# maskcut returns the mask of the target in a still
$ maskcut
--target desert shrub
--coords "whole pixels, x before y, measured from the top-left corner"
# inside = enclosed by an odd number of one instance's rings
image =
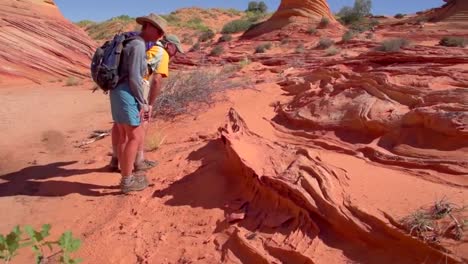
[[[79,249],[81,245],[81,240],[74,238],[72,232],[68,231],[63,233],[58,240],[54,241],[46,240],[50,235],[51,226],[46,223],[39,231],[30,226],[25,226],[22,228],[19,226],[14,227],[10,233],[6,235],[0,235],[0,260],[2,260],[6,263],[10,263],[18,254],[20,249],[28,247],[31,249],[35,256],[35,263],[49,263],[49,259],[59,254],[61,264],[77,264],[83,261],[80,259],[73,259],[71,255]],[[53,252],[48,256],[45,255],[45,248],[48,248],[47,252]]]
[[[252,22],[249,21],[244,19],[237,19],[239,20],[234,20],[224,25],[221,32],[224,34],[231,34],[241,32],[243,32],[250,28],[252,26]]]
[[[188,36],[186,36],[180,41],[184,44],[192,45],[193,44],[193,40],[192,37]]]
[[[210,28],[204,24],[203,20],[199,17],[195,17],[185,22],[177,22],[176,25],[180,27],[187,28],[203,32],[211,30],[210,29]]]
[[[371,14],[372,2],[371,0],[355,0],[355,2],[353,8],[354,12],[360,16],[362,17],[367,16]]]
[[[234,8],[230,8],[226,10],[225,9],[225,13],[230,16],[232,17],[233,16],[237,16],[241,14],[242,13],[241,11]]]
[[[166,135],[162,133],[163,132],[159,130],[155,132],[147,135],[145,138],[145,142],[146,150],[152,152],[157,150],[164,144],[166,137]]]
[[[423,16],[422,17],[418,17],[416,20],[416,24],[423,24],[427,22],[428,20],[428,18]]]
[[[82,28],[83,28],[96,24],[96,22],[89,20],[84,20],[77,22],[76,25]]]
[[[410,235],[417,237],[424,241],[436,242],[439,241],[442,237],[449,238],[459,241],[463,240],[468,226],[468,220],[464,219],[464,216],[468,207],[464,206],[458,206],[443,198],[443,199],[435,201],[433,205],[428,208],[421,208],[399,221]]]
[[[351,25],[349,24],[355,23],[361,20],[366,16],[370,15],[372,4],[371,0],[355,0],[355,3],[353,7],[346,6],[341,9],[338,13],[339,18],[340,22],[346,25]]]
[[[177,15],[175,12],[172,12],[168,15],[161,15],[161,17],[162,17],[166,20],[168,24],[172,25],[176,25],[181,22],[181,20]]]
[[[311,26],[311,27],[308,28],[307,32],[308,34],[313,35],[317,33],[317,29]]]
[[[401,19],[405,17],[407,15],[399,13],[394,16],[396,19]]]
[[[133,21],[136,19],[134,18],[133,18],[127,15],[122,15],[115,17],[111,18],[111,21]]]
[[[217,56],[221,55],[224,51],[224,50],[223,46],[219,45],[217,46],[216,46],[211,50],[210,55],[213,56]]]
[[[410,41],[406,39],[400,38],[394,38],[396,39],[391,39],[383,41],[379,47],[377,47],[378,52],[379,51],[386,52],[396,52],[401,50],[399,49],[406,47],[410,45]]]
[[[379,25],[381,23],[376,19],[369,19],[365,18],[358,21],[354,22],[349,25],[348,25],[351,30],[358,32],[363,32],[368,31]]]
[[[65,86],[77,86],[81,84],[81,81],[75,77],[72,76],[68,78],[65,83]]]
[[[341,50],[334,46],[331,46],[331,47],[325,50],[326,57],[327,56],[333,56],[339,53],[340,53]]]
[[[200,43],[198,42],[196,43],[192,46],[190,50],[192,51],[196,51],[200,50]]]
[[[464,47],[466,46],[468,42],[468,38],[460,37],[443,37],[439,43],[440,45],[448,47]]]
[[[211,29],[207,29],[209,30],[206,30],[202,32],[201,33],[198,40],[200,42],[205,42],[214,38],[215,34]]]
[[[320,22],[319,25],[319,26],[323,28],[328,26],[330,23],[330,19],[326,17],[322,17]]]
[[[182,114],[193,113],[203,105],[211,105],[214,101],[213,95],[217,92],[227,89],[234,88],[237,86],[228,79],[230,75],[221,72],[204,68],[191,71],[174,73],[165,81],[162,92],[154,104],[154,110],[153,114],[165,118],[171,118]]]
[[[218,41],[221,42],[228,42],[232,40],[232,35],[228,34],[223,34],[219,39]]]
[[[318,43],[317,47],[321,49],[325,49],[331,47],[334,43],[335,42],[331,39],[327,38],[321,38]]]
[[[174,12],[167,16],[163,16],[163,17],[168,19],[169,24],[174,26],[183,28],[187,28],[199,31],[207,31],[211,29],[208,26],[204,24],[202,19],[199,17],[194,17],[186,21],[182,21]]]
[[[380,25],[380,22],[376,19],[370,19],[369,24],[372,28],[373,27]]]
[[[295,48],[295,52],[298,53],[303,53],[305,52],[305,48],[304,44],[300,43],[302,44],[300,44]]]
[[[354,38],[356,34],[357,33],[351,30],[350,30],[348,31],[342,36],[342,40],[343,42],[347,42]]]
[[[239,66],[242,68],[250,64],[251,62],[246,56],[244,59],[239,62]]]
[[[265,43],[258,45],[255,49],[255,53],[264,53],[272,47],[271,43],[267,42],[269,43]]]
[[[199,17],[194,17],[190,19],[187,21],[187,23],[192,24],[199,24],[203,23],[203,20]]]

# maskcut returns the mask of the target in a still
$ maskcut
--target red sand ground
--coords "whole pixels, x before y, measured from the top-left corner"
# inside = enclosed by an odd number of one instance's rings
[[[105,95],[91,93],[91,82],[75,87],[64,87],[64,82],[35,86],[10,87],[1,85],[0,129],[2,133],[0,164],[0,233],[5,233],[17,224],[52,224],[53,238],[65,230],[71,230],[83,240],[83,246],[77,255],[84,258],[86,263],[467,263],[468,247],[466,231],[459,242],[448,235],[441,235],[437,243],[426,243],[408,235],[399,223],[402,218],[443,198],[464,206],[468,197],[467,130],[468,49],[435,46],[441,36],[451,34],[467,35],[466,29],[449,27],[450,24],[432,24],[410,33],[411,25],[395,24],[390,20],[379,27],[370,39],[364,34],[347,43],[336,43],[342,52],[332,57],[314,47],[322,35],[339,41],[345,29],[333,23],[313,36],[306,33],[308,26],[296,25],[249,40],[237,40],[224,44],[226,52],[219,57],[203,56],[210,48],[176,59],[173,68],[189,68],[202,62],[219,66],[225,62],[239,62],[247,56],[253,61],[235,75],[254,84],[256,88],[226,91],[226,98],[196,115],[178,117],[170,122],[155,120],[150,129],[150,135],[164,134],[167,138],[161,148],[147,156],[161,163],[148,173],[152,186],[143,192],[124,196],[118,190],[119,174],[106,172],[111,142],[108,137],[83,148],[74,147],[94,130],[111,128],[108,100]],[[372,50],[381,40],[390,36],[402,36],[412,40],[414,44],[398,53],[378,53]],[[270,40],[274,47],[265,54],[254,54],[255,46]],[[32,256],[23,251],[14,263],[28,263]],[[304,43],[304,53],[294,51],[299,43]],[[457,217],[467,219],[466,211]],[[287,37],[288,43],[279,43]]]

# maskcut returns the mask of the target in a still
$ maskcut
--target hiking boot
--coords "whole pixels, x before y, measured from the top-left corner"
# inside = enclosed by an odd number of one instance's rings
[[[133,176],[126,177],[121,180],[121,189],[124,194],[135,191],[141,191],[147,188],[148,187],[148,183],[147,179],[145,175],[139,175],[135,176],[131,175]]]
[[[139,172],[146,171],[158,165],[158,163],[157,161],[153,161],[145,159],[141,162],[137,164],[134,165],[134,170],[135,172]]]
[[[116,157],[112,157],[112,158],[108,166],[110,171],[113,172],[119,172],[119,165],[118,158]]]

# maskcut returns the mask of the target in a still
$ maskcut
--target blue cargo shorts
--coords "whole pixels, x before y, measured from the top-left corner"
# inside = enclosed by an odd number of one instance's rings
[[[140,115],[140,108],[135,98],[132,94],[128,83],[121,83],[114,89],[110,91],[110,98],[112,117],[115,123],[120,124],[126,124],[132,126],[138,126],[141,124]]]

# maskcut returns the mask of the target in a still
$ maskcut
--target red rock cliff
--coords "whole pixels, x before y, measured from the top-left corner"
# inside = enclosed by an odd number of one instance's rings
[[[247,37],[259,35],[270,31],[278,29],[287,25],[294,21],[294,19],[307,19],[307,21],[314,20],[318,22],[322,17],[326,17],[331,21],[336,21],[330,9],[326,0],[282,0],[280,5],[278,9],[275,13],[269,20],[246,33]]]
[[[53,0],[1,0],[0,5],[0,85],[6,85],[11,82],[28,80],[38,83],[67,78],[71,76],[84,77],[89,75],[89,63],[96,44],[89,38],[85,32],[63,17]]]

